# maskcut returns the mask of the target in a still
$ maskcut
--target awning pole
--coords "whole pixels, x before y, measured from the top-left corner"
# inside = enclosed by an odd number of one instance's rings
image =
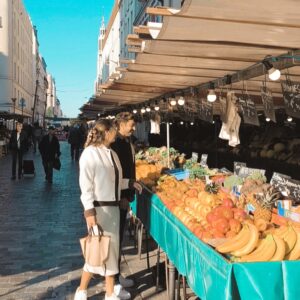
[[[168,121],[166,124],[167,140],[167,165],[169,169],[170,167],[170,125]]]

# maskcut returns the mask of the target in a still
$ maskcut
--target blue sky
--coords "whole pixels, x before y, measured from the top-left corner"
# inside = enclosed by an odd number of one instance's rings
[[[101,21],[101,17],[104,13],[106,24],[109,19],[114,0],[51,0],[47,1],[39,0],[23,0],[26,8],[31,18],[33,23],[37,28],[40,47],[40,51],[47,64],[47,69],[54,77],[56,81],[58,98],[60,99],[63,112],[67,117],[77,117],[80,108],[94,92],[94,82],[96,77],[97,59],[97,45],[98,33]]]

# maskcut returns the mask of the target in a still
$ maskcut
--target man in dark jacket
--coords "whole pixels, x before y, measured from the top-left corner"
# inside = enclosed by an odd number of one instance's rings
[[[12,131],[11,137],[10,138],[9,147],[11,151],[12,155],[12,175],[11,179],[14,180],[16,179],[16,166],[18,160],[18,178],[20,179],[22,175],[23,163],[23,155],[26,150],[27,144],[27,136],[24,130],[23,129],[23,124],[19,122],[16,125],[16,130]]]
[[[71,127],[69,131],[68,142],[71,146],[71,159],[74,160],[74,156],[76,161],[80,160],[79,159],[79,150],[81,142],[81,134],[78,125],[75,125]]]
[[[59,142],[56,136],[55,135],[55,131],[53,126],[48,127],[48,134],[43,137],[39,145],[39,150],[41,154],[44,168],[46,177],[44,178],[50,183],[52,183],[53,175],[53,164],[56,158],[57,159],[60,155],[60,147]]]
[[[131,142],[131,137],[135,129],[135,122],[132,114],[127,112],[122,112],[117,115],[115,121],[118,130],[118,134],[116,140],[110,147],[117,153],[122,167],[123,173],[123,178],[135,179],[135,156],[133,144]],[[129,202],[133,201],[134,194],[134,190],[127,189],[121,191],[120,211],[120,252],[123,239],[125,225],[126,223],[126,219],[129,207]],[[124,288],[128,287],[132,287],[134,283],[131,279],[123,278],[120,274],[118,279],[116,278]],[[122,299],[129,299],[125,297],[118,295]],[[126,294],[125,290],[123,290],[123,294],[127,295]]]

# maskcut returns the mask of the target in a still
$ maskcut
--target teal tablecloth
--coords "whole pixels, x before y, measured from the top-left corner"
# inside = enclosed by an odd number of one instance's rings
[[[267,262],[265,263],[230,263],[210,247],[200,240],[188,229],[169,211],[155,194],[151,194],[146,191],[135,200],[131,205],[132,210],[141,220],[150,234],[165,252],[181,274],[186,276],[188,283],[195,293],[203,300],[300,300],[300,261]]]

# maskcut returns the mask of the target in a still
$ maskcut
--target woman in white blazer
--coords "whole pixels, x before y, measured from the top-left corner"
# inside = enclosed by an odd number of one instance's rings
[[[114,275],[118,273],[119,243],[119,221],[120,215],[118,206],[122,189],[134,188],[141,192],[142,188],[141,185],[129,179],[122,178],[122,170],[120,162],[116,153],[110,149],[110,145],[115,139],[117,131],[111,120],[99,120],[90,132],[83,152],[80,159],[80,176],[79,180],[81,192],[81,199],[88,228],[99,224],[104,231],[104,234],[111,236],[109,252],[109,257],[104,267],[93,267],[85,263],[81,279],[81,283],[76,292],[74,300],[87,300],[87,287],[93,273],[105,276],[106,282],[106,291],[105,300],[117,300],[119,299],[114,292]]]

